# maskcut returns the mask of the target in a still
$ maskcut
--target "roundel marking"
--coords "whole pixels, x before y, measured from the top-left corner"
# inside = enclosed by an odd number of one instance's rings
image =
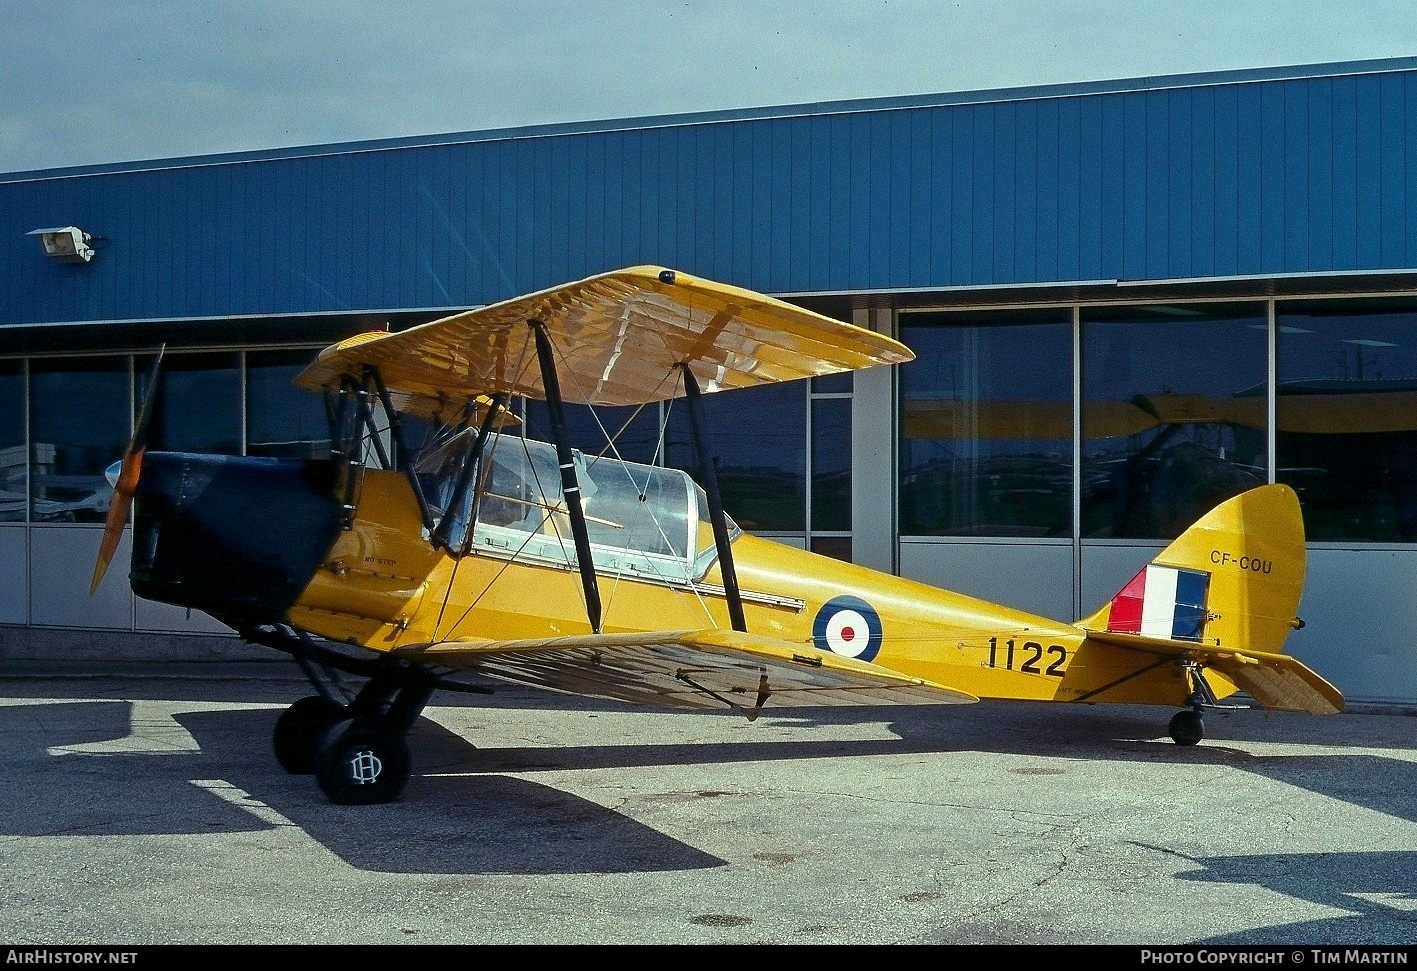
[[[878,614],[865,600],[851,596],[839,596],[830,600],[819,609],[814,620],[813,631],[814,645],[819,649],[871,662],[879,651],[882,635],[882,625]]]

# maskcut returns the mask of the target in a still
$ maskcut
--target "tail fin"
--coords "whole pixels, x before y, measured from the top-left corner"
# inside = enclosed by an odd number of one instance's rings
[[[1305,577],[1306,551],[1303,523],[1297,494],[1285,484],[1256,487],[1219,504],[1177,538],[1097,612],[1077,625],[1093,632],[1127,634],[1191,642],[1204,646],[1279,654],[1289,633],[1303,625],[1297,614]]]

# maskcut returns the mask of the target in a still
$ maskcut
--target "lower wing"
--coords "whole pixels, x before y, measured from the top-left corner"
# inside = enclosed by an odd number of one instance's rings
[[[864,662],[774,638],[721,629],[578,635],[537,639],[491,641],[463,640],[397,649],[394,654],[492,677],[568,693],[635,703],[697,709],[727,706],[753,720],[771,699],[776,706],[942,704],[977,702],[973,695]]]
[[[1288,655],[1221,647],[1210,645],[1111,632],[1088,631],[1089,639],[1157,656],[1191,661],[1218,672],[1266,708],[1315,714],[1332,714],[1343,711],[1344,698],[1339,690],[1301,662]]]

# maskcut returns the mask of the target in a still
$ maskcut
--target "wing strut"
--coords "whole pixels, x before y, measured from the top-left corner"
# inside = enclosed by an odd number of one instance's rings
[[[462,509],[475,470],[480,463],[486,440],[493,425],[503,409],[507,398],[507,394],[499,392],[491,396],[489,407],[474,444],[468,451],[456,482],[452,497],[447,504],[449,512],[444,515],[433,535],[434,544],[451,549],[451,535],[456,523],[456,517],[451,511]],[[469,530],[463,544],[464,549],[453,552],[463,552],[471,538],[471,531]]]
[[[403,434],[403,420],[400,412],[395,409],[379,369],[375,366],[365,366],[365,383],[373,385],[388,418],[390,430],[399,456],[412,456]],[[417,499],[425,529],[432,531],[434,526],[431,510],[423,491],[422,484],[411,462],[405,460],[405,473]],[[387,468],[393,468],[386,455],[374,426],[372,408],[364,404],[364,412],[367,416],[374,443],[379,452],[380,458]]]
[[[747,630],[716,473],[706,429],[703,420],[700,389],[690,367],[680,364],[684,379],[686,405],[689,411],[693,436],[698,454],[702,483],[709,502],[711,520],[730,617],[734,629],[743,633]]]
[[[588,617],[594,633],[600,634],[602,609],[576,471],[565,420],[563,404],[550,341],[543,323],[536,319],[528,323],[533,332],[542,376],[543,388],[561,473],[562,487],[575,545],[586,602]]]

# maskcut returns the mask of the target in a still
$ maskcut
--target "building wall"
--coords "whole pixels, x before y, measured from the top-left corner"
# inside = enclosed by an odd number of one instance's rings
[[[784,296],[846,295],[899,308],[988,290],[996,307],[1011,288],[1117,284],[1113,294],[1140,301],[1177,282],[1243,283],[1261,294],[1275,280],[1351,273],[1358,293],[1365,274],[1414,272],[1417,255],[1417,58],[1306,70],[1247,72],[605,123],[0,175],[0,332],[18,347],[45,325],[88,323],[64,349],[99,350],[129,322],[196,322],[236,344],[231,318],[289,320],[286,339],[309,341],[298,315],[392,314],[480,305],[619,266],[652,262]],[[858,561],[1056,616],[1089,611],[1153,551],[1146,543],[1085,549],[1083,543],[901,539],[888,495],[896,477],[894,391],[889,374],[859,375],[852,417],[854,556]],[[1294,648],[1356,699],[1417,702],[1417,659],[1400,648],[1417,618],[1403,593],[1417,568],[1417,549],[1398,546],[1315,549],[1304,631]],[[6,523],[0,531],[0,625],[184,634],[210,632],[211,623],[137,602],[111,582],[96,602],[87,597],[95,526]],[[58,264],[41,256],[29,230],[76,224],[98,237],[98,256],[90,264]],[[871,327],[889,329],[892,313],[884,308],[857,312]]]
[[[663,264],[776,294],[1321,273],[1409,268],[1417,259],[1417,58],[1272,79],[1212,75],[941,99],[840,103],[752,118],[697,116],[623,123],[602,129],[454,136],[439,144],[391,143],[0,176],[0,325],[475,306],[626,264]],[[59,264],[36,257],[30,229],[73,223],[102,239],[92,264]]]

